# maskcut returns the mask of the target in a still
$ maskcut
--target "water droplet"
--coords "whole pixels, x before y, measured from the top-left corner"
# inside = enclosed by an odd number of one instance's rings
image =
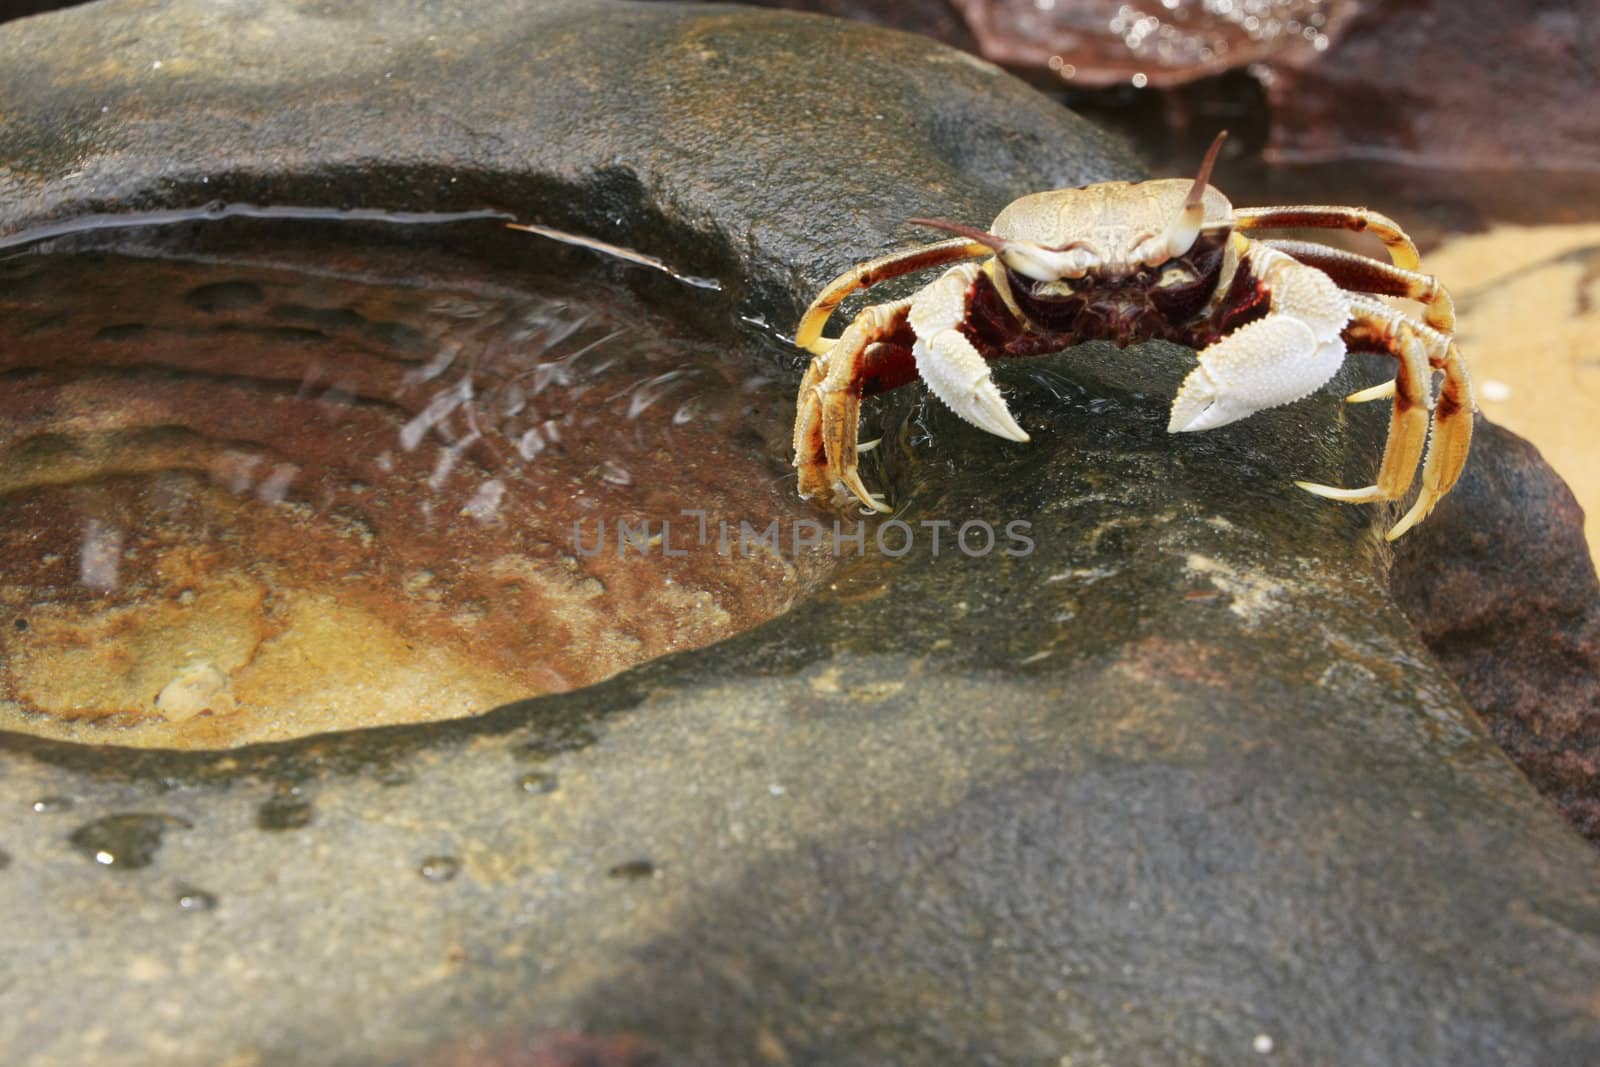
[[[38,814],[51,814],[71,810],[75,803],[73,797],[60,795],[52,795],[36,799],[31,806],[32,811]]]
[[[181,910],[199,912],[214,910],[218,902],[216,895],[206,891],[180,885],[176,898],[176,903]]]
[[[395,787],[407,785],[414,781],[415,777],[410,769],[402,767],[384,767],[376,772],[375,779],[380,785],[387,787]]]
[[[286,797],[276,797],[263,803],[258,810],[257,825],[259,829],[269,831],[282,831],[302,828],[311,822],[314,809],[310,803]]]
[[[80,852],[99,865],[127,869],[138,869],[151,865],[161,845],[164,833],[170,829],[188,829],[191,825],[187,820],[164,814],[131,813],[104,817],[83,825],[70,835],[69,842]]]
[[[521,759],[544,760],[554,756],[587,748],[597,742],[597,735],[586,727],[568,723],[551,726],[537,736],[517,744],[512,751]]]
[[[639,880],[656,877],[657,871],[653,863],[648,859],[636,859],[617,864],[607,870],[608,877],[626,880]]]
[[[613,460],[607,460],[602,463],[601,476],[606,482],[620,486],[627,486],[632,484],[633,480],[631,473],[620,464]]]
[[[518,786],[525,793],[532,795],[540,795],[554,792],[558,787],[558,776],[552,772],[536,771],[525,774],[518,779]]]
[[[460,861],[454,857],[440,855],[423,858],[417,872],[425,879],[430,882],[439,883],[450,881],[456,876],[460,869]]]

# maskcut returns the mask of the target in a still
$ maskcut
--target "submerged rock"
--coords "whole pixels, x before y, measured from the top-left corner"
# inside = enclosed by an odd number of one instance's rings
[[[30,994],[0,1016],[0,1049],[15,1063],[434,1063],[443,1055],[677,1063],[1236,1063],[1270,1052],[1294,1063],[1586,1063],[1600,1054],[1600,862],[1506,759],[1391,598],[1378,514],[1296,494],[1291,477],[1354,481],[1375,463],[1383,415],[1341,406],[1355,368],[1314,399],[1202,435],[1167,435],[1167,406],[1192,354],[1153,344],[1121,353],[1100,345],[1001,368],[1002,384],[1033,444],[1018,446],[970,430],[912,386],[869,404],[862,435],[885,437],[864,474],[898,509],[859,531],[843,516],[833,579],[783,616],[707,649],[655,660],[598,685],[446,723],[338,734],[223,753],[138,752],[0,736],[0,799],[16,813],[41,796],[73,797],[71,818],[44,810],[0,825],[0,928]],[[657,4],[251,6],[109,2],[12,26],[1,39],[0,234],[106,211],[196,206],[214,198],[434,210],[497,207],[636,247],[724,285],[738,311],[783,329],[821,281],[882,248],[919,238],[901,220],[921,212],[982,221],[1019,192],[1132,173],[1104,138],[985,65],[908,37],[791,15]],[[112,872],[84,862],[69,839],[77,825],[127,814],[184,821],[143,869]],[[798,376],[792,351],[746,335],[750,371]],[[441,856],[457,865],[448,880],[417,876]],[[180,906],[201,885],[209,907]]]

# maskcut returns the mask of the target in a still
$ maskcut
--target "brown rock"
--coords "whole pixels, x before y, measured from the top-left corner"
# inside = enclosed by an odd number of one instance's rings
[[[1069,3],[1041,3],[1036,0],[951,0],[964,15],[984,57],[1008,65],[1051,69],[1075,85],[1092,88],[1132,82],[1140,87],[1176,85],[1261,61],[1280,66],[1308,63],[1326,50],[1355,5],[1342,0],[1281,0],[1221,6],[1196,0],[1164,0],[1160,3],[1129,4],[1118,0],[1075,0]]]
[[[1493,736],[1537,786],[1589,840],[1600,843],[1600,584],[1583,535],[1583,513],[1570,491],[1530,443],[1503,429],[1480,419],[1471,460],[1462,481],[1430,520],[1400,542],[1393,577],[1394,591],[1433,653],[1487,722]]]

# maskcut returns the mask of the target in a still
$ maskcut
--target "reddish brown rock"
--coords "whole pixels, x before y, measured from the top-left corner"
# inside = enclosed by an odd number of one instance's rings
[[[1354,6],[1344,0],[1255,0],[1227,5],[1192,0],[1128,3],[1123,0],[950,0],[964,15],[983,55],[996,62],[1023,67],[1048,68],[1080,87],[1101,87],[1131,82],[1139,87],[1175,85],[1262,61],[1281,67],[1310,62],[1327,49]]]
[[[1445,5],[1424,0],[1391,0],[1366,6],[1320,63],[1275,77],[1270,88],[1275,119],[1272,150],[1279,159],[1306,160],[1361,156],[1397,163],[1505,172],[1507,168],[1590,172],[1600,166],[1600,113],[1593,107],[1595,78],[1592,58],[1600,47],[1600,24],[1591,1],[1573,0],[1529,6],[1480,0]]]
[[[1400,542],[1393,577],[1394,591],[1433,653],[1487,722],[1495,739],[1580,831],[1600,844],[1600,586],[1583,534],[1583,514],[1571,492],[1528,441],[1480,419],[1472,457],[1462,481],[1430,520]]]

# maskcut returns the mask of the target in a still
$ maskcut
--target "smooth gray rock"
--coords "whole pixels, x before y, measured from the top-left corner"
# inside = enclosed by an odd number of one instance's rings
[[[912,387],[870,405],[864,437],[891,430],[872,478],[891,485],[913,549],[846,559],[827,588],[784,617],[716,647],[657,661],[579,693],[509,706],[461,723],[349,734],[223,754],[134,753],[0,737],[0,1050],[9,1064],[553,1062],[569,1031],[591,1032],[599,1063],[1558,1064],[1600,1059],[1600,862],[1500,753],[1391,601],[1374,514],[1295,494],[1291,476],[1355,477],[1374,463],[1381,425],[1340,421],[1336,390],[1208,435],[1167,436],[1165,406],[1191,357],[1180,349],[1091,347],[1002,369],[1031,447],[1014,447],[965,428]],[[1021,191],[1131,173],[1102,137],[989,67],[911,38],[779,13],[635,4],[144,4],[110,1],[0,29],[0,234],[99,212],[245,200],[423,211],[499,207],[637,247],[727,283],[737,309],[786,325],[816,285],[849,263],[914,236],[899,221],[919,211],[981,220]],[[922,522],[1025,522],[1032,551],[968,556]],[[95,862],[132,846],[144,865]],[[752,343],[752,363],[785,357]]]

